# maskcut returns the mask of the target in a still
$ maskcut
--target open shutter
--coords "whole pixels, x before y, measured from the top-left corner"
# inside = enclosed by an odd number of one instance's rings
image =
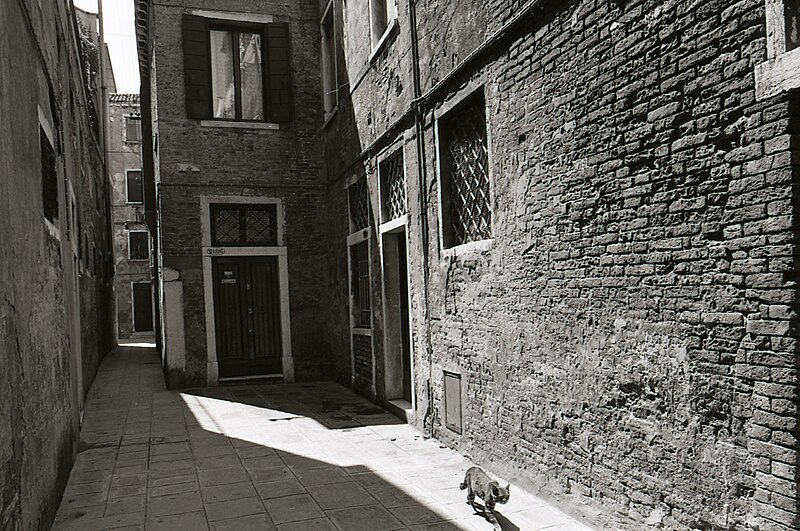
[[[275,122],[286,122],[291,121],[293,115],[291,87],[290,62],[290,38],[289,25],[285,23],[271,23],[265,25],[265,34],[267,62],[267,100],[269,112],[268,121]]]
[[[184,15],[182,25],[184,62],[186,107],[187,117],[201,119],[211,117],[211,104],[209,46],[209,33],[207,19],[198,16]]]

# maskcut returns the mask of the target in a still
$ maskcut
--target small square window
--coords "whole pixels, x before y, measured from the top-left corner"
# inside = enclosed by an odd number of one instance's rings
[[[476,95],[446,114],[438,123],[441,181],[441,199],[443,248],[448,248],[475,241],[492,238],[490,187],[484,99],[482,95]]]
[[[131,231],[129,234],[129,260],[149,260],[149,234],[145,231]]]
[[[42,193],[44,217],[54,224],[58,217],[58,182],[56,166],[56,154],[43,128],[40,127],[40,143]]]
[[[126,197],[127,203],[143,203],[143,191],[142,170],[128,170],[126,173]]]
[[[126,136],[125,141],[129,143],[140,143],[142,138],[141,117],[138,113],[135,114],[130,114],[125,117],[125,126]]]

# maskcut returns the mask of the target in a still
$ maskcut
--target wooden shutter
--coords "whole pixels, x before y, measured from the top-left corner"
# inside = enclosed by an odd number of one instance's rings
[[[291,120],[293,115],[291,87],[290,58],[290,32],[288,23],[271,23],[265,25],[265,35],[267,63],[267,81],[266,86],[268,114],[268,121],[275,122],[287,122]]]
[[[186,105],[187,117],[201,119],[211,117],[210,63],[209,58],[209,31],[207,19],[198,16],[184,15],[182,24]]]

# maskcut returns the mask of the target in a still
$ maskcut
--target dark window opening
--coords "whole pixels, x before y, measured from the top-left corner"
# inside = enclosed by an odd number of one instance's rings
[[[125,117],[126,142],[133,143],[137,143],[141,142],[142,137],[141,120],[141,116],[137,114],[130,114]]]
[[[212,245],[217,246],[278,246],[278,234],[277,205],[273,204],[240,205],[230,204],[216,204],[211,206],[211,227]]]
[[[134,260],[145,260],[149,259],[149,234],[145,231],[133,231],[129,233],[129,259]]]
[[[131,170],[126,172],[126,195],[128,203],[143,203],[143,191],[142,172],[139,170]]]
[[[786,48],[786,52],[800,47],[800,0],[784,0],[785,24]]]
[[[42,193],[44,217],[54,224],[58,217],[58,180],[56,166],[56,154],[43,128],[40,127],[41,172],[42,182]]]

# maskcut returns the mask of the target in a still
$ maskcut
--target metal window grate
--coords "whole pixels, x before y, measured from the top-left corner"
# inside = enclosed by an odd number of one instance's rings
[[[365,241],[352,247],[352,259],[354,302],[356,306],[354,309],[355,323],[357,327],[371,327],[371,321],[370,274],[369,269],[369,262],[368,243]]]
[[[362,179],[349,187],[349,199],[350,215],[352,227],[352,233],[370,226],[371,216],[368,191],[366,179]]]
[[[211,205],[211,214],[212,246],[278,246],[277,229],[277,206],[273,204],[261,205],[224,205]]]
[[[385,211],[387,221],[395,219],[407,213],[406,200],[406,187],[404,169],[404,162],[402,151],[399,152],[383,162],[381,165],[381,174],[384,180],[385,194]]]
[[[444,156],[446,160],[447,176],[449,183],[449,213],[453,245],[491,238],[491,212],[488,167],[488,155],[484,103],[482,98],[477,98],[464,106],[449,114],[444,121],[443,126],[446,140]]]

